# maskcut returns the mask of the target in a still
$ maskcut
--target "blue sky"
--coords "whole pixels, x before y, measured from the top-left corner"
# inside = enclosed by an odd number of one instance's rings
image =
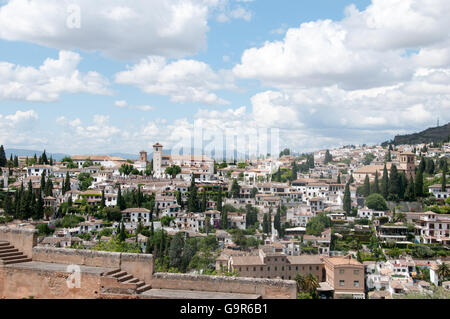
[[[105,1],[74,0],[69,2],[53,0],[36,0],[33,4],[20,0],[0,1],[0,126],[0,143],[9,148],[34,148],[69,153],[136,152],[159,141],[170,147],[180,142],[192,128],[194,120],[208,128],[219,128],[229,134],[247,135],[249,127],[280,129],[280,144],[301,152],[354,143],[379,143],[395,134],[416,131],[433,125],[440,116],[441,123],[448,122],[450,65],[448,1],[436,0],[434,5],[422,6],[425,0],[365,1],[326,0],[314,1],[227,0]],[[68,28],[67,19],[73,12],[66,9],[71,4],[79,8],[80,28]]]

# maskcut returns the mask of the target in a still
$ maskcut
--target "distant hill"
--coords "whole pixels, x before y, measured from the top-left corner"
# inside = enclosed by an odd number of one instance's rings
[[[409,134],[405,135],[397,135],[392,141],[388,142],[384,142],[382,145],[390,144],[391,143],[395,145],[407,144],[414,145],[412,144],[431,143],[438,143],[443,141],[447,141],[450,137],[450,123],[446,123],[448,124],[442,126],[430,128],[418,133]]]
[[[27,156],[31,158],[32,157],[33,157],[35,153],[37,157],[41,156],[43,152],[43,150],[38,151],[36,150],[15,149],[14,149],[10,148],[12,149],[5,149],[5,154],[8,160],[10,157],[12,153],[12,156],[18,155],[16,156]],[[70,155],[59,153],[51,153],[47,151],[46,150],[47,157],[53,156],[52,157],[54,160],[59,161],[63,158]]]

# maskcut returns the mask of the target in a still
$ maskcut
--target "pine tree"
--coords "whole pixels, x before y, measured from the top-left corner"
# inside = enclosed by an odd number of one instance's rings
[[[371,193],[376,193],[380,194],[379,180],[379,176],[378,171],[376,171],[375,176],[375,178],[373,186],[371,190]]]
[[[0,167],[6,167],[7,161],[4,148],[3,145],[0,145]]]
[[[423,171],[419,168],[416,173],[415,178],[415,193],[417,197],[421,197],[424,195],[423,188]]]
[[[383,171],[383,175],[381,183],[381,195],[385,198],[383,199],[387,199],[389,194],[389,180],[387,168],[385,163]]]
[[[343,202],[343,210],[348,214],[350,213],[351,209],[351,198],[350,189],[350,185],[348,182],[345,187]]]
[[[364,184],[363,187],[363,194],[365,197],[369,196],[371,192],[370,187],[370,182],[369,177],[366,173]]]

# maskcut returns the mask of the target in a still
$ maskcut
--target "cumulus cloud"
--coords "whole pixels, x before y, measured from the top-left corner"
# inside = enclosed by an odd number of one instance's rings
[[[107,56],[122,59],[136,59],[151,55],[174,56],[191,55],[206,47],[206,33],[209,29],[207,21],[210,10],[217,6],[218,0],[139,0],[125,3],[120,0],[99,0],[95,1],[83,0],[64,1],[56,0],[8,0],[0,8],[0,38],[9,40],[30,42],[45,46],[60,49],[71,50],[78,48],[87,51],[99,51]]]
[[[448,18],[450,10],[450,2],[443,0],[432,1],[426,0],[411,0],[401,1],[375,0],[364,10],[359,12],[354,5],[347,8],[345,17],[342,21],[321,20],[304,23],[297,28],[289,28],[284,39],[280,41],[266,42],[261,48],[251,48],[243,52],[241,63],[235,66],[234,72],[238,77],[258,79],[267,85],[279,88],[294,87],[316,87],[336,84],[345,89],[351,90],[384,86],[409,80],[414,73],[414,67],[431,66],[436,67],[448,65],[450,55],[448,51],[450,21]],[[410,49],[420,50],[416,55],[407,54]]]
[[[34,134],[39,130],[38,123],[39,117],[35,110],[28,110],[26,111],[18,110],[12,114],[0,114],[0,144],[7,145],[11,145],[29,147],[37,144],[42,145],[49,141],[46,138],[38,134]]]
[[[136,110],[147,111],[153,110],[156,109],[152,106],[146,105],[130,105],[124,100],[117,100],[119,101],[115,101],[114,105],[121,108],[136,109]]]
[[[200,61],[183,59],[168,63],[164,57],[149,57],[142,60],[125,71],[120,72],[115,75],[115,82],[122,84],[127,84],[136,86],[146,93],[169,96],[173,102],[198,102],[209,105],[218,105],[229,104],[229,102],[218,97],[213,91],[224,89],[235,89],[233,77],[231,72],[223,70],[216,72],[212,70],[210,66]]]
[[[108,88],[108,80],[97,72],[90,71],[86,73],[80,72],[77,68],[81,58],[78,53],[67,51],[60,51],[57,59],[47,58],[39,68],[17,65],[6,62],[0,62],[0,99],[12,99],[32,101],[41,101],[48,102],[58,100],[62,93],[81,93],[100,94],[107,95],[112,94]]]

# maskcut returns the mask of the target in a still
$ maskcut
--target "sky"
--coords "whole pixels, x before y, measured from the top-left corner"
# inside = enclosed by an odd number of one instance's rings
[[[7,148],[40,149],[71,154],[97,154],[117,152],[136,153],[143,149],[149,150],[157,141],[167,148],[176,148],[192,140],[198,127],[223,133],[226,140],[266,131],[277,132],[280,148],[286,147],[300,153],[352,144],[377,144],[401,134],[415,132],[450,120],[450,0],[317,0],[313,1],[273,0],[96,0],[0,0],[0,143]]]

